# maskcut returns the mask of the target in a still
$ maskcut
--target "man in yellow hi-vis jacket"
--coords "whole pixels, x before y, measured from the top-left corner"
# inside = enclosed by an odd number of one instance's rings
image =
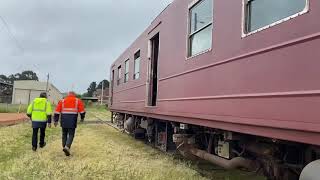
[[[48,127],[51,128],[52,114],[52,110],[50,102],[47,99],[47,95],[44,91],[43,93],[41,93],[39,98],[35,98],[32,103],[28,106],[27,115],[31,118],[32,122],[33,133],[32,140],[32,150],[35,151],[37,150],[38,138],[38,132],[40,128],[40,140],[39,144],[40,148],[42,148],[46,145],[45,138],[45,132],[48,122]]]

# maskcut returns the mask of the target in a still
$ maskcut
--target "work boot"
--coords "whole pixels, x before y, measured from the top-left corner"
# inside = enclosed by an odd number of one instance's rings
[[[42,144],[39,144],[40,148],[44,148],[46,146],[46,142],[43,143],[45,144],[40,145]]]
[[[34,153],[37,149],[37,147],[32,147],[32,151],[33,149]]]
[[[63,153],[64,152],[66,156],[70,156],[70,149],[68,147],[64,147],[63,149]]]

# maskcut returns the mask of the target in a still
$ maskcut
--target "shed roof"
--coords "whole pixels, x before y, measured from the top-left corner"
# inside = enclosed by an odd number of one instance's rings
[[[13,86],[13,84],[8,83],[4,81],[1,79],[0,80],[0,84],[11,86]]]
[[[24,89],[33,90],[44,91],[46,90],[47,82],[43,82],[32,80],[16,80],[18,81],[14,81],[14,88],[17,89]],[[61,93],[53,84],[49,83],[49,87],[50,89],[54,89],[61,94]]]

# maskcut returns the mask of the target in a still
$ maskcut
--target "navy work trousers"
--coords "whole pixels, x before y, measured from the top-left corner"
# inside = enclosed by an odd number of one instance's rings
[[[72,143],[75,135],[75,128],[62,128],[62,146],[65,147],[71,148]]]
[[[39,145],[42,146],[44,145],[45,141],[45,134],[46,128],[38,128],[33,128],[32,144],[33,147],[37,148],[38,140],[38,135],[39,129],[40,129],[40,140]]]

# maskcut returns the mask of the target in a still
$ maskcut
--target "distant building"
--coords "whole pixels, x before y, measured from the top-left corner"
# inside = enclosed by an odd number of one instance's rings
[[[12,89],[13,85],[1,79],[0,80],[0,103],[11,103],[12,97]]]
[[[108,104],[109,100],[109,88],[105,88],[103,92],[103,104]],[[94,97],[98,98],[98,102],[101,103],[102,90],[101,89],[97,89],[93,94]]]
[[[81,100],[85,102],[86,105],[96,105],[98,102],[98,98],[94,97],[81,97]]]
[[[22,81],[14,81],[13,89],[12,104],[29,104],[34,98],[39,97],[41,92],[45,92],[47,83],[46,82],[42,82],[30,80],[24,80]],[[48,99],[51,103],[56,105],[63,98],[62,94],[55,86],[50,83],[49,82],[48,89]]]

